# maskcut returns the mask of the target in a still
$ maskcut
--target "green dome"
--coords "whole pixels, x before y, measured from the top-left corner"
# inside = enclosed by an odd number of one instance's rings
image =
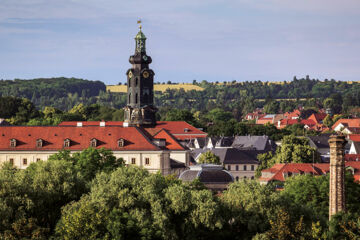
[[[146,37],[141,30],[140,30],[135,37],[135,39],[146,39]]]

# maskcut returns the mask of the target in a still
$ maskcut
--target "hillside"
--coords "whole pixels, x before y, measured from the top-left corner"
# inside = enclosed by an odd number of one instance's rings
[[[169,89],[172,90],[178,90],[183,89],[185,92],[193,90],[199,91],[203,91],[205,89],[197,85],[191,84],[182,83],[180,84],[154,84],[154,91],[164,92]],[[106,91],[120,93],[126,93],[127,91],[127,85],[107,85],[106,87]]]

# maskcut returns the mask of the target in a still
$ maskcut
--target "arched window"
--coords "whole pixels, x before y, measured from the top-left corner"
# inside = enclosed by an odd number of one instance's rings
[[[137,88],[138,84],[138,78],[136,76],[135,81],[135,85]]]
[[[122,138],[121,137],[118,141],[118,147],[124,147],[125,143],[124,139]]]
[[[36,147],[39,148],[43,147],[43,140],[41,139],[37,139],[36,142]]]
[[[10,142],[10,147],[16,147],[17,144],[17,140],[15,139],[11,139]]]
[[[138,101],[138,93],[136,93],[135,96],[135,102],[137,105]]]
[[[90,147],[97,147],[97,139],[93,138],[94,139],[91,139],[90,143]]]
[[[64,147],[70,147],[71,145],[71,140],[67,138],[67,139],[64,140]]]
[[[236,177],[236,181],[239,181],[239,177],[237,175]]]
[[[128,100],[129,103],[131,103],[131,93],[129,93]]]

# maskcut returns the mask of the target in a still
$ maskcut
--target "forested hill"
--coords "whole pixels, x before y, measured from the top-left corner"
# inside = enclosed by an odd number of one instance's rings
[[[104,83],[100,81],[92,81],[74,78],[67,78],[61,77],[59,78],[41,78],[29,80],[23,80],[19,79],[11,80],[0,80],[0,96],[11,96],[25,98],[29,99],[37,106],[41,108],[45,106],[55,106],[65,110],[67,105],[72,105],[72,102],[80,97],[85,98],[97,97],[101,91],[106,91],[106,87]]]
[[[319,108],[324,107],[333,109],[335,113],[347,111],[351,108],[360,106],[360,83],[328,80],[311,79],[307,76],[298,80],[295,76],[292,81],[282,82],[264,82],[260,81],[244,82],[211,82],[203,81],[199,82],[193,81],[193,85],[203,90],[193,90],[173,89],[155,93],[155,105],[160,108],[182,108],[194,111],[207,112],[215,108],[221,108],[232,113],[237,119],[242,115],[252,111],[257,107],[267,106],[267,113],[290,111],[300,105],[307,107]],[[10,96],[28,98],[39,109],[49,106],[68,111],[78,104],[88,105],[95,104],[119,109],[126,105],[126,93],[118,93],[106,92],[106,85],[100,81],[93,81],[71,78],[46,78],[30,80],[0,80],[0,96]],[[171,85],[177,85],[170,82]]]

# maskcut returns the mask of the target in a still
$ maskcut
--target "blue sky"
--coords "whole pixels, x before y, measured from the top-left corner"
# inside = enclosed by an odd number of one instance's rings
[[[256,80],[269,81],[279,81],[290,80],[295,76],[302,77],[308,74],[311,78],[360,81],[360,0],[171,0],[128,0],[0,0],[0,79],[48,77],[74,77],[103,81],[107,84],[115,84],[126,80],[125,72],[130,66],[128,59],[134,51],[134,37],[137,32],[137,18],[143,19],[143,31],[147,37],[147,53],[154,59],[151,68],[156,72],[155,81],[192,82],[192,79],[214,81],[252,81]]]

